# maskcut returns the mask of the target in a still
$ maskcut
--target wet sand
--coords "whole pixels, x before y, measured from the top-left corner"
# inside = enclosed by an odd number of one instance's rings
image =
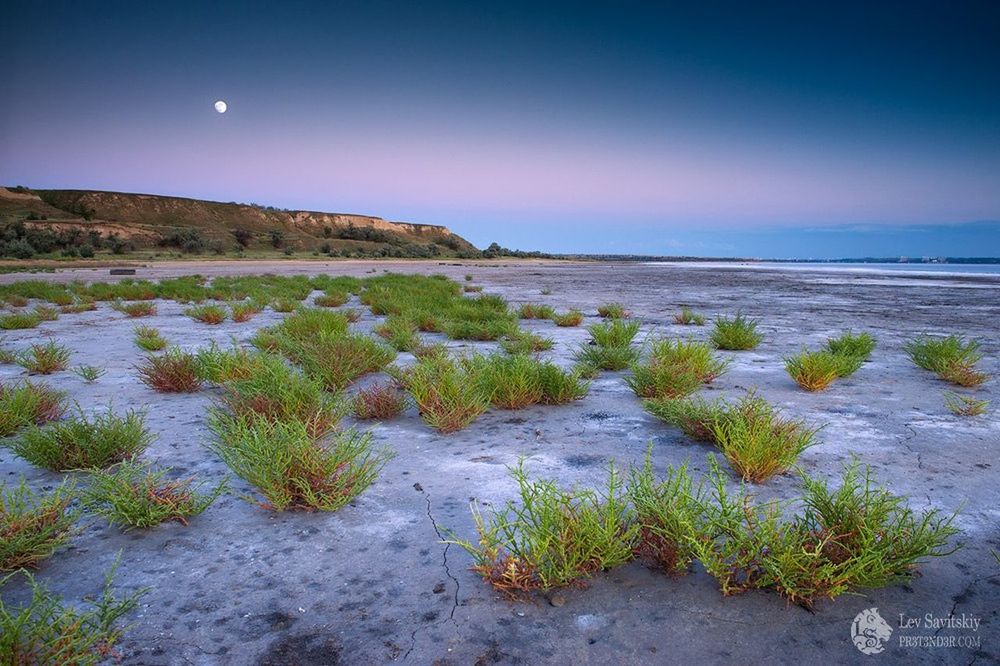
[[[754,593],[725,598],[699,566],[688,576],[671,579],[638,562],[595,577],[586,588],[563,590],[554,605],[543,596],[528,604],[505,601],[467,568],[472,562],[462,550],[439,543],[447,529],[464,538],[474,537],[469,500],[498,505],[516,490],[504,467],[523,457],[529,473],[566,484],[601,486],[609,460],[621,466],[641,460],[651,441],[656,470],[688,460],[697,474],[706,471],[708,449],[646,414],[618,373],[602,373],[586,398],[570,406],[490,411],[463,431],[444,437],[424,426],[414,411],[372,429],[397,455],[373,486],[351,505],[333,514],[271,514],[237,497],[251,489],[234,477],[234,490],[186,527],[174,523],[128,534],[89,518],[70,545],[42,563],[37,578],[71,601],[94,594],[119,549],[123,557],[116,584],[123,590],[151,587],[121,645],[124,664],[601,663],[855,663],[864,658],[851,643],[851,621],[860,610],[876,606],[895,632],[878,660],[888,663],[986,663],[1000,658],[1000,566],[991,553],[1000,550],[1000,424],[996,379],[975,393],[993,402],[987,416],[958,418],[945,409],[941,393],[949,387],[908,361],[901,345],[918,333],[957,333],[982,339],[982,369],[997,376],[1000,277],[765,270],[687,265],[582,264],[545,261],[450,265],[427,262],[213,262],[140,266],[136,278],[264,272],[362,275],[387,270],[465,276],[516,305],[529,301],[582,309],[594,324],[599,303],[621,300],[643,323],[643,334],[705,338],[710,328],[674,326],[672,316],[684,304],[711,317],[740,310],[760,319],[765,341],[755,351],[731,353],[731,369],[703,392],[708,397],[737,397],[752,386],[791,415],[825,427],[799,462],[810,475],[832,478],[853,455],[876,469],[880,481],[919,508],[960,509],[961,551],[926,563],[909,583],[819,603],[812,614],[772,594]],[[143,355],[131,343],[133,321],[103,303],[96,312],[63,316],[34,330],[4,332],[5,346],[18,349],[49,334],[73,350],[72,364],[104,365],[108,373],[90,386],[68,370],[43,379],[90,411],[112,402],[116,409],[147,407],[149,426],[157,437],[145,457],[179,472],[215,481],[229,472],[206,448],[205,410],[216,394],[158,395],[137,381],[134,368]],[[821,394],[804,393],[786,375],[781,358],[848,329],[871,331],[879,341],[871,363]],[[138,321],[159,327],[167,339],[189,349],[233,337],[242,342],[283,316],[267,310],[249,323],[206,327],[185,317],[179,304],[160,301],[158,315]],[[981,619],[979,631],[943,629],[937,635],[977,636],[981,647],[927,648],[899,646],[900,636],[933,635],[935,630],[898,627],[900,617],[971,615]],[[548,357],[568,367],[587,330],[531,321],[521,325],[557,340]],[[23,473],[35,488],[49,488],[61,479],[0,449],[0,478],[11,482]],[[29,275],[0,275],[0,283],[21,279],[111,279],[105,268]],[[759,487],[760,498],[795,496],[796,477],[781,476]],[[4,602],[24,600],[19,582],[3,589]],[[494,343],[451,344],[454,349],[493,350]],[[369,330],[381,320],[364,311],[358,330]],[[20,377],[20,367],[3,365],[0,380]]]

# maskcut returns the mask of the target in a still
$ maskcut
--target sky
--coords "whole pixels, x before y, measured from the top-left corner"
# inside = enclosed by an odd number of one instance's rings
[[[559,252],[818,258],[853,256],[1000,256],[1000,2],[771,3],[505,2],[485,7],[470,2],[219,2],[15,2],[0,28],[3,80],[0,108],[0,184],[142,192],[360,214],[446,226],[475,243]],[[230,106],[224,115],[212,108],[220,98]]]

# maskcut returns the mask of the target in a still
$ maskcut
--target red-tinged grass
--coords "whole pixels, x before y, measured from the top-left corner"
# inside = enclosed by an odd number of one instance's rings
[[[261,306],[253,302],[235,302],[230,304],[230,314],[233,321],[239,323],[243,323],[248,321],[261,312]]]
[[[218,325],[224,322],[227,315],[226,311],[222,306],[216,305],[199,305],[186,309],[185,312],[191,318],[206,324],[213,325]]]
[[[0,386],[0,437],[6,437],[29,425],[40,425],[59,418],[65,413],[65,395],[61,392],[53,390],[43,385],[25,382],[15,386]]]
[[[584,317],[583,313],[578,310],[571,310],[563,314],[555,314],[552,316],[552,320],[558,327],[575,327],[580,325],[583,321]]]
[[[178,393],[195,392],[201,389],[202,381],[199,375],[197,358],[192,354],[186,353],[177,348],[172,348],[163,354],[156,356],[150,356],[137,369],[140,379],[146,384],[158,392],[171,393]]]
[[[155,315],[158,312],[155,303],[148,301],[137,301],[135,302],[117,302],[112,306],[115,310],[124,314],[129,317],[135,318]]]
[[[389,420],[396,417],[405,410],[407,402],[405,394],[401,392],[394,383],[388,382],[386,383],[376,383],[366,388],[358,389],[352,400],[352,406],[355,417],[361,419]]]
[[[32,344],[27,351],[19,356],[18,363],[31,374],[40,374],[45,375],[66,369],[71,354],[70,350],[52,341],[42,344]]]
[[[22,476],[19,483],[10,488],[5,484],[0,487],[0,571],[13,571],[19,569],[37,567],[38,563],[50,556],[70,538],[73,525],[79,515],[79,511],[71,508],[74,497],[73,487],[66,481],[44,497],[33,493]]]
[[[327,292],[319,296],[314,299],[314,305],[321,307],[338,307],[344,305],[348,300],[348,296],[347,292],[333,291],[331,292]]]
[[[9,445],[13,452],[33,464],[50,470],[63,472],[80,469],[103,469],[139,455],[146,449],[153,438],[146,428],[144,413],[129,410],[122,418],[117,416],[109,409],[105,414],[97,414],[88,419],[82,412],[70,418],[49,424],[43,427],[31,426]]]

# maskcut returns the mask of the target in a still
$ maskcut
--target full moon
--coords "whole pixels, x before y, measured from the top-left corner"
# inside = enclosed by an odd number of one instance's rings
[[[215,101],[214,107],[217,112],[221,114],[227,112],[227,103],[221,100]]]

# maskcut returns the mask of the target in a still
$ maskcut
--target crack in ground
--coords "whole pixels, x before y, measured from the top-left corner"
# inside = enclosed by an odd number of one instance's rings
[[[452,543],[445,543],[442,555],[442,564],[447,577],[454,583],[455,587],[452,608],[448,617],[447,621],[455,622],[454,617],[456,611],[459,605],[459,600],[460,584],[457,578],[452,574],[448,560],[448,553]],[[419,490],[423,494],[426,504],[426,514],[440,542],[446,542],[445,536],[441,531],[432,513],[432,505],[430,495],[420,487]],[[424,627],[418,626],[411,632],[411,643],[403,657],[405,661],[415,646],[416,635]],[[438,621],[430,626],[436,626],[442,622]]]
[[[915,451],[910,447],[909,442],[917,437],[917,433],[908,422],[903,426],[911,435],[904,437],[900,443],[912,454],[916,456],[918,465],[918,469],[923,469],[922,462],[922,457],[920,451]]]

